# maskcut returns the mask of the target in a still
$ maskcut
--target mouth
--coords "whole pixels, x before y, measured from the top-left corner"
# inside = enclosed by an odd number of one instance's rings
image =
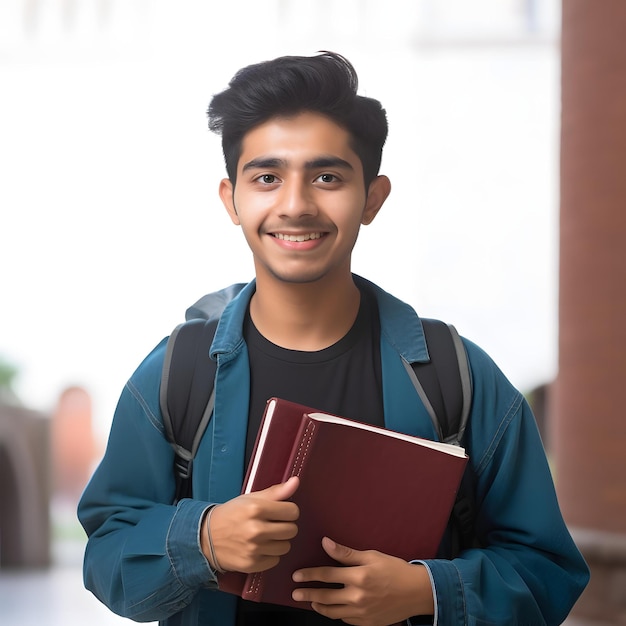
[[[273,237],[284,241],[295,242],[302,242],[306,241],[319,239],[324,236],[324,233],[318,232],[313,232],[311,233],[294,234],[278,233],[272,233]]]

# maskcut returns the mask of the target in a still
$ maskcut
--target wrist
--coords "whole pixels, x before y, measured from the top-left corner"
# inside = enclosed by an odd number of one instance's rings
[[[414,589],[420,590],[414,597],[415,603],[413,615],[434,615],[435,611],[435,607],[434,592],[431,579],[428,568],[422,563],[410,563],[413,569],[412,574],[414,581]]]
[[[214,571],[220,573],[224,573],[225,570],[222,569],[216,555],[211,533],[211,518],[213,513],[217,507],[217,505],[212,505],[205,513],[202,521],[201,530],[200,545],[203,553],[209,564]]]

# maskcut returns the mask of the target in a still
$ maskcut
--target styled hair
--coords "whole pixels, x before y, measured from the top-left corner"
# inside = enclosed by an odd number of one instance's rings
[[[275,117],[291,117],[303,112],[312,112],[324,115],[349,132],[351,147],[362,163],[366,189],[378,174],[388,130],[386,114],[379,100],[357,95],[358,77],[351,63],[338,53],[322,52],[313,56],[285,56],[245,67],[237,72],[225,90],[213,97],[208,108],[209,128],[222,136],[222,146],[228,177],[234,185],[244,136],[255,127]]]

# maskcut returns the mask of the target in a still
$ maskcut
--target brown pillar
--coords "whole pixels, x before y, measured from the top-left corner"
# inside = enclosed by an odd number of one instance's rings
[[[596,619],[605,619],[613,623],[626,623],[626,0],[562,0],[562,92],[559,347],[559,372],[554,391],[551,444],[554,454],[556,482],[563,513],[591,567],[593,580],[574,612]]]
[[[69,387],[61,394],[52,421],[52,441],[53,483],[54,495],[73,505],[77,502],[92,472],[96,457],[96,449],[93,432],[91,399],[87,391],[79,387]]]

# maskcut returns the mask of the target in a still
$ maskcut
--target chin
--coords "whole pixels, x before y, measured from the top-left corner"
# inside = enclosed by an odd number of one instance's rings
[[[323,279],[327,274],[327,272],[314,272],[270,272],[273,278],[284,283],[291,284],[308,284],[317,282]]]

